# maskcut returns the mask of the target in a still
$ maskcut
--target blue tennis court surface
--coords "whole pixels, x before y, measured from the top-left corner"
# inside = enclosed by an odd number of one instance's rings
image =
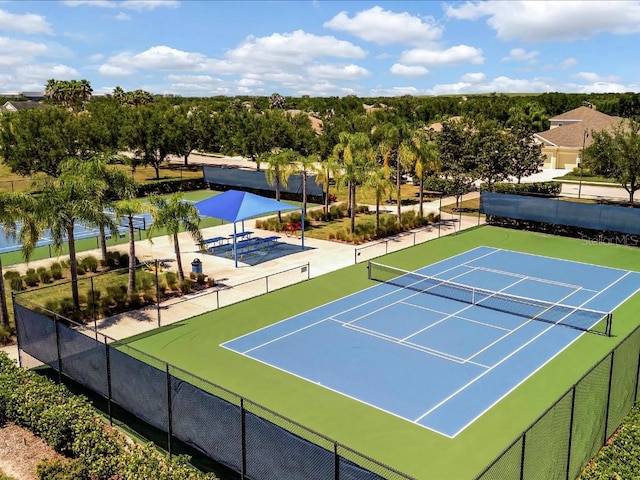
[[[640,273],[486,247],[480,247],[418,270],[418,277],[408,273],[397,278],[411,280],[400,286],[385,282],[225,343],[224,347],[449,437],[455,436],[584,333],[576,328],[600,328],[605,321],[602,316],[613,310],[640,289]],[[507,312],[510,308],[483,302],[497,302],[502,294],[516,299],[527,298],[527,304],[543,305],[539,313]],[[421,275],[447,282],[463,295],[441,294],[442,284],[422,284]],[[476,299],[466,300],[467,293]],[[595,325],[582,325],[586,321]]]

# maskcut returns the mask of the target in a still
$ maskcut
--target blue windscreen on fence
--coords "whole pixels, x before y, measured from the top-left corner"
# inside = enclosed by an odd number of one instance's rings
[[[515,219],[570,226],[601,231],[617,232],[631,234],[640,234],[640,208],[635,208],[602,204],[582,203],[551,198],[545,198],[530,196],[482,192],[480,202],[480,210],[483,214]]]
[[[222,185],[232,187],[241,187],[265,191],[275,191],[275,187],[269,184],[267,180],[265,171],[255,171],[209,166],[204,166],[203,170],[205,182],[216,185]],[[302,175],[297,174],[293,174],[288,177],[287,185],[281,185],[279,190],[283,193],[302,194],[303,189],[302,185],[303,179]],[[315,175],[309,175],[307,179],[307,195],[311,197],[323,197],[323,186],[317,183]]]

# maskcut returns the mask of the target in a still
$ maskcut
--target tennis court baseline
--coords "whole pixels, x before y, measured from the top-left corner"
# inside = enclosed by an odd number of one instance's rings
[[[604,334],[609,333],[611,322],[609,313],[640,289],[640,273],[487,247],[479,247],[423,268],[414,273],[375,264],[370,265],[370,276],[382,282],[372,287],[227,342],[223,347],[299,377],[449,437],[454,437],[588,330]]]

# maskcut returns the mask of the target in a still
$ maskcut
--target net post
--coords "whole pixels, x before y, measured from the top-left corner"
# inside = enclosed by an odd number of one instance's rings
[[[368,261],[367,266],[367,271],[368,279],[371,280],[372,278],[371,269],[372,271],[371,261]]]
[[[608,313],[606,320],[606,335],[608,336],[612,336],[612,318],[613,314],[612,313]]]

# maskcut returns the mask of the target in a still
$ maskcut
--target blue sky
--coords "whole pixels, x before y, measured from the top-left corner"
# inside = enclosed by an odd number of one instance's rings
[[[41,91],[48,79],[89,79],[95,93],[111,93],[116,85],[128,91],[140,88],[151,92],[187,96],[241,95],[332,96],[377,96],[458,94],[495,92],[512,93],[558,92],[579,93],[640,91],[640,73],[637,47],[640,42],[640,1],[496,1],[474,2],[402,1],[391,2],[302,0],[288,1],[180,1],[132,0],[0,1],[0,92]]]

